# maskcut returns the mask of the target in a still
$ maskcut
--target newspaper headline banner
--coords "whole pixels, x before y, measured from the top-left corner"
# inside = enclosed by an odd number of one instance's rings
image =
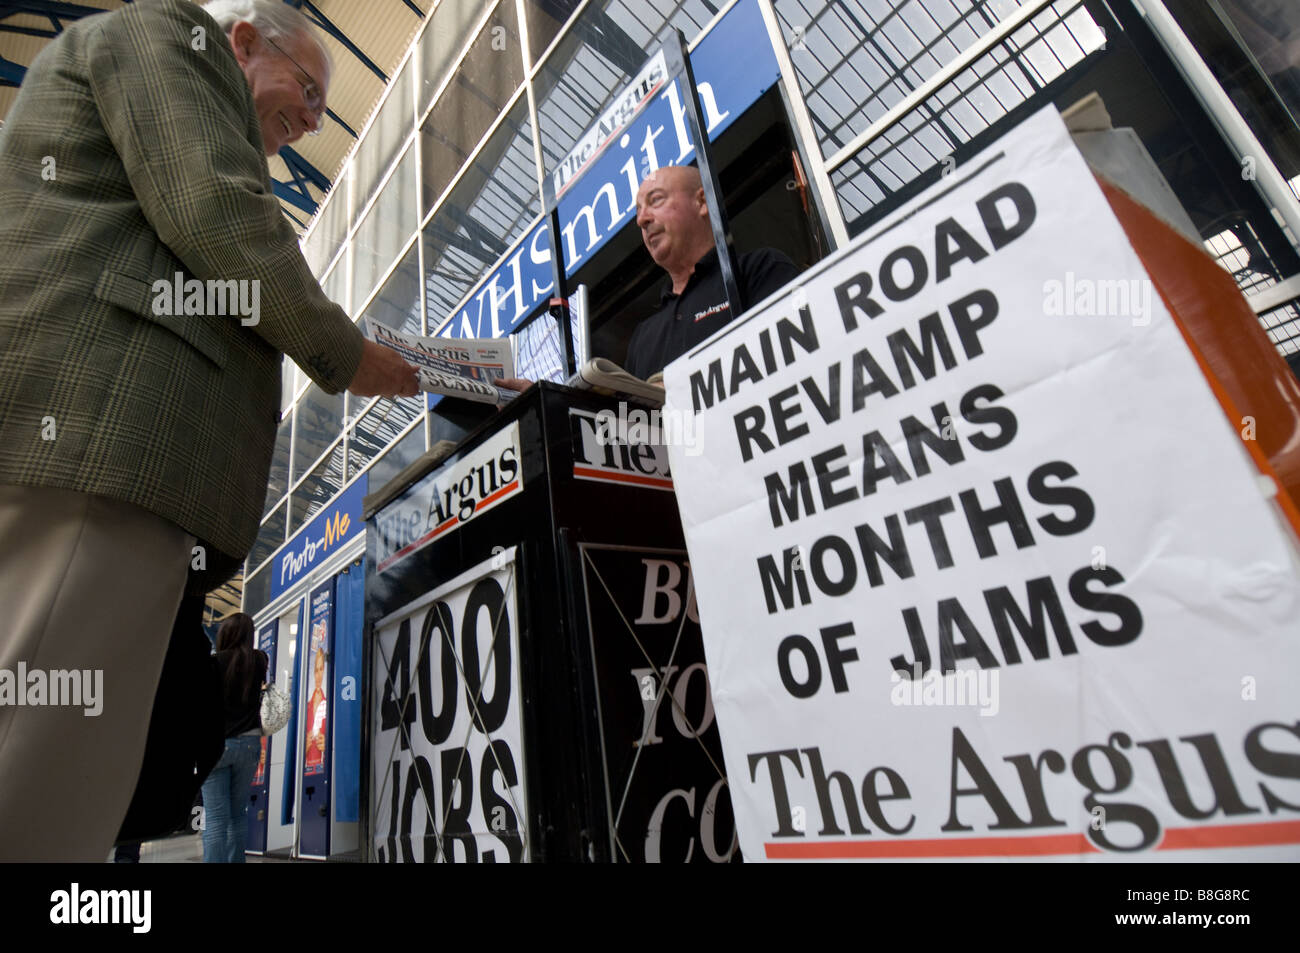
[[[1300,858],[1300,594],[1295,543],[1258,473],[1054,109],[1040,112],[761,309],[747,315],[666,369],[667,411],[694,415],[702,455],[668,447],[695,580],[713,696],[745,859],[882,858]]]

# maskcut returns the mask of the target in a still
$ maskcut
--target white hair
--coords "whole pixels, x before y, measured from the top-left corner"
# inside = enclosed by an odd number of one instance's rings
[[[328,70],[332,73],[333,61],[328,49],[314,30],[309,20],[298,10],[279,0],[209,0],[200,5],[218,24],[224,32],[228,33],[236,23],[242,21],[250,23],[261,33],[274,40],[278,39],[285,40],[304,35],[313,42],[322,54]]]

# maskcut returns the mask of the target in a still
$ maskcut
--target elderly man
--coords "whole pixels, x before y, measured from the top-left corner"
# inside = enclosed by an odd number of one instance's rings
[[[655,262],[668,273],[670,279],[661,293],[659,308],[636,326],[629,343],[625,369],[637,377],[649,378],[694,345],[703,341],[733,319],[722,280],[700,174],[693,166],[669,166],[653,171],[641,185],[636,198],[637,219],[645,245]],[[739,256],[737,282],[744,307],[751,306],[785,285],[799,272],[789,258],[775,249],[765,248]]]
[[[216,0],[204,9],[179,0],[155,0],[79,21],[50,43],[32,63],[0,136],[0,663],[0,859],[104,860],[131,798],[168,635],[190,571],[209,589],[238,567],[257,534],[278,420],[282,352],[329,393],[414,395],[415,371],[390,351],[368,343],[313,279],[272,191],[265,157],[320,125],[329,77],[327,54],[301,15],[277,0]]]

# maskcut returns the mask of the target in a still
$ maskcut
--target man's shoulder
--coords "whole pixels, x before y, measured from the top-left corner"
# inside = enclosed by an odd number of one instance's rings
[[[155,53],[170,50],[186,56],[226,48],[223,32],[217,22],[205,9],[187,0],[142,0],[125,6],[104,16],[88,18],[95,38],[111,46],[148,47]],[[232,53],[229,58],[231,64],[238,67]]]
[[[797,272],[797,267],[789,256],[777,248],[764,246],[741,254],[740,261],[742,267],[751,264],[758,266],[773,267],[777,266],[786,267]]]
[[[110,14],[109,18],[150,23],[156,23],[182,21],[207,26],[216,26],[216,21],[203,7],[189,0],[138,0],[138,2],[127,4]]]
[[[740,256],[739,269],[741,273],[742,293],[748,306],[752,305],[774,293],[796,277],[800,270],[786,254],[773,247],[761,247]]]

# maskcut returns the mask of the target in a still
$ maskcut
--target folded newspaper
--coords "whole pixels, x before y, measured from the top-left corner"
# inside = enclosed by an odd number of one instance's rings
[[[610,392],[636,397],[655,406],[661,406],[664,402],[665,391],[662,385],[653,384],[636,377],[608,359],[596,357],[587,362],[567,382],[568,386],[576,388]]]
[[[501,406],[519,395],[517,391],[497,386],[496,381],[514,376],[512,351],[509,340],[442,338],[404,334],[365,317],[360,327],[368,339],[394,350],[418,369],[419,385],[423,391]]]

